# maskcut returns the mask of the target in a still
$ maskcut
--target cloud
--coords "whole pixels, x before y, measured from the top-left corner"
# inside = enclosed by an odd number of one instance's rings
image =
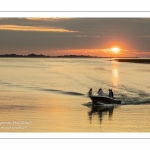
[[[81,51],[86,53],[91,52],[93,53],[102,52],[105,50],[103,49],[77,49],[73,50],[67,50],[69,51],[76,52],[77,51]]]
[[[150,52],[148,51],[142,51],[134,50],[134,52],[132,53],[139,54],[150,54]]]
[[[26,18],[27,20],[36,21],[52,21],[57,19],[58,18],[53,19],[55,18]]]
[[[32,18],[26,18],[27,20],[36,21],[54,21],[67,20],[71,18],[58,18],[60,17],[52,18],[36,18],[30,17]]]
[[[26,26],[12,25],[0,25],[0,30],[4,30],[19,31],[27,31],[42,32],[77,32],[79,31],[74,31],[61,28],[48,27],[42,26]]]
[[[143,35],[145,36],[140,36],[140,38],[150,38],[150,35]]]
[[[76,35],[76,37],[82,38],[82,37],[86,38],[90,37],[91,38],[97,38],[101,37],[97,35],[91,36],[93,35]]]

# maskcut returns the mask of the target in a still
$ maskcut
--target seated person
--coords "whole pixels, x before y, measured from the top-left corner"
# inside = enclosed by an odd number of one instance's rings
[[[98,95],[102,96],[104,93],[101,88],[100,88],[98,92]]]
[[[92,87],[88,92],[89,97],[91,94],[92,96]]]

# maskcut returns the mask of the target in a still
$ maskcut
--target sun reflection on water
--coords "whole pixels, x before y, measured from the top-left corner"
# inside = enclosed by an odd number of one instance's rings
[[[119,82],[119,67],[118,62],[116,62],[112,61],[112,77],[111,78],[113,86],[116,86],[114,87],[118,86]]]

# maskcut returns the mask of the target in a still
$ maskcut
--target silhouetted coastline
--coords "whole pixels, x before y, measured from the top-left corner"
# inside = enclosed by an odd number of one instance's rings
[[[122,62],[136,63],[141,63],[150,64],[150,59],[145,59],[147,58],[143,59],[144,58],[140,59],[136,58],[137,59],[115,59],[115,61]]]
[[[35,54],[22,55],[12,54],[2,54],[4,55],[0,55],[0,57],[5,57],[20,58],[25,58],[23,57],[32,58],[101,58],[96,56],[82,55],[65,55],[55,56],[51,56],[40,54],[41,55]]]
[[[9,57],[12,58],[114,58],[112,57],[105,57],[97,56],[83,55],[66,55],[52,56],[40,54],[41,55],[37,54],[31,53],[33,54],[24,55],[10,54],[4,54],[0,55],[0,57],[6,58],[4,57],[9,58]],[[116,57],[119,58],[136,58],[134,57]]]

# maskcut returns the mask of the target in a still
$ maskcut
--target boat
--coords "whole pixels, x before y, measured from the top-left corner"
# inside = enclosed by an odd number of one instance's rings
[[[107,96],[93,95],[91,95],[89,96],[92,102],[92,104],[96,105],[97,104],[121,104],[121,101],[114,98],[111,98]]]

